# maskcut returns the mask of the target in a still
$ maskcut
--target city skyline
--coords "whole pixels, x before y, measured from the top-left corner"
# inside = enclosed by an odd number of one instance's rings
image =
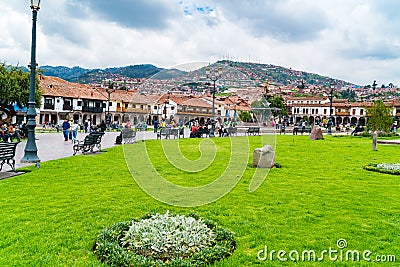
[[[379,85],[391,83],[400,85],[400,35],[397,29],[400,21],[395,12],[400,7],[400,3],[391,0],[379,1],[333,1],[329,0],[321,1],[251,1],[168,1],[164,0],[144,1],[64,1],[53,1],[43,0],[38,16],[37,57],[39,65],[45,65],[92,68],[101,68],[142,64],[152,64],[158,67],[171,68],[185,63],[214,62],[223,59],[238,61],[271,64],[319,74],[361,85],[371,84],[375,79]],[[30,58],[31,30],[31,14],[28,1],[7,1],[0,6],[0,23],[4,26],[0,38],[0,62],[13,65],[27,66]]]

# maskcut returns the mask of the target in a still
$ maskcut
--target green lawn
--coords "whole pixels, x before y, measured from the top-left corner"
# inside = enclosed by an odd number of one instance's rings
[[[378,145],[378,151],[372,151],[371,139],[354,137],[338,137],[328,136],[324,140],[310,141],[308,136],[277,136],[276,161],[283,167],[272,169],[263,184],[254,193],[249,193],[249,185],[255,169],[250,167],[251,157],[243,175],[236,186],[226,195],[215,202],[197,207],[185,208],[167,205],[154,199],[141,190],[128,170],[122,146],[109,149],[105,153],[93,155],[83,155],[42,163],[40,169],[31,168],[29,173],[0,181],[1,210],[0,225],[0,266],[102,266],[94,256],[91,248],[99,231],[113,223],[140,216],[149,211],[163,213],[167,210],[183,213],[194,210],[202,217],[211,219],[223,227],[231,229],[235,234],[237,249],[232,257],[215,265],[218,266],[250,266],[257,265],[280,266],[284,265],[309,266],[400,266],[400,176],[365,171],[362,167],[368,163],[399,162],[399,146]],[[129,146],[129,151],[140,150],[146,145],[150,157],[158,172],[168,180],[182,186],[195,186],[204,185],[223,172],[227,165],[231,144],[228,138],[214,138],[217,148],[214,163],[199,173],[176,170],[169,164],[163,154],[160,141],[150,140]],[[322,250],[337,249],[336,241],[344,238],[349,246],[343,250],[371,251],[370,259],[375,260],[376,256],[395,255],[398,261],[386,264],[363,261],[356,263],[339,259],[331,262],[327,253],[324,262],[300,261],[296,263],[290,261],[283,263],[277,259],[277,253],[273,254],[273,260],[268,259],[264,261],[257,259],[258,252],[267,246],[269,250],[286,250],[286,259],[293,249],[301,254],[305,250],[314,250],[319,258]],[[181,152],[193,161],[200,155],[197,144],[203,139],[181,139],[180,146]],[[261,137],[249,137],[251,150],[261,145]],[[133,173],[136,164],[129,163]]]

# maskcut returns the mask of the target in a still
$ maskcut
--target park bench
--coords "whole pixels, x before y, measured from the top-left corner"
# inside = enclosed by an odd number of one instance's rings
[[[136,133],[136,132],[129,128],[123,128],[121,132],[122,142],[122,143],[126,144],[130,144],[135,143]]]
[[[8,164],[12,169],[14,172],[16,171],[15,166],[15,161],[14,156],[15,158],[15,153],[18,142],[11,142],[7,143],[0,143],[0,159],[1,163],[0,168],[0,172],[2,169],[4,164]]]
[[[282,124],[280,127],[280,134],[283,134],[281,133],[285,134],[286,126]]]
[[[138,131],[146,131],[147,129],[147,124],[139,124],[135,126],[135,130]]]
[[[169,134],[174,136],[174,139],[177,138],[179,139],[182,135],[182,138],[184,138],[184,128],[182,127],[178,128],[171,128],[170,132],[171,133]]]
[[[105,133],[97,132],[93,132],[86,136],[85,136],[84,140],[78,141],[73,145],[73,155],[76,155],[77,152],[80,151],[83,153],[89,152],[94,152],[95,147],[96,148],[100,151],[101,151],[101,143],[102,137]]]
[[[294,126],[293,131],[293,135],[297,135],[299,133],[303,134],[304,133],[311,133],[312,127],[310,126]]]
[[[164,127],[160,129],[157,133],[157,139],[161,139],[163,135],[166,139],[170,138],[171,132],[171,128],[167,127]]]
[[[208,128],[204,127],[201,127],[197,129],[196,135],[199,137],[203,137],[204,134],[206,137],[209,136],[210,132]]]
[[[254,134],[252,135],[258,134],[259,136],[260,132],[260,127],[249,127],[246,132],[247,136],[248,135]]]
[[[226,128],[226,136],[233,136],[233,135],[237,136],[237,128],[235,127],[230,127]]]
[[[365,128],[363,126],[357,125],[351,133],[353,135],[359,133],[361,133],[365,131]]]

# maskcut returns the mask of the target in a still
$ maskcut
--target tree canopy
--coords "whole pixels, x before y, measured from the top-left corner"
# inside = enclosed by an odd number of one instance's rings
[[[278,115],[287,116],[288,114],[286,108],[284,104],[284,99],[280,96],[273,96],[268,98],[269,107],[272,109],[272,114],[275,116],[280,116]],[[256,108],[265,107],[265,103],[266,104],[265,100],[255,100],[251,105],[252,108]]]
[[[28,105],[29,98],[30,84],[30,76],[29,72],[25,72],[21,69],[23,68],[7,66],[6,64],[2,63],[0,66],[0,98],[1,102],[8,104],[16,104],[20,107]],[[40,101],[41,93],[39,89],[38,83],[36,78],[36,105],[40,107]]]
[[[382,100],[379,100],[375,101],[373,106],[367,108],[367,112],[366,115],[368,119],[367,122],[367,126],[373,131],[378,131],[389,132],[391,126],[393,122],[393,120],[391,116],[391,108],[386,106],[385,105]]]

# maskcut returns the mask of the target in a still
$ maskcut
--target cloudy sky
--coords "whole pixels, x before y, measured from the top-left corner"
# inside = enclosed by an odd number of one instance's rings
[[[392,83],[400,85],[400,1],[396,0],[221,0],[53,0],[43,0],[38,16],[37,59],[39,65],[50,65],[79,66],[87,68],[100,68],[141,64],[150,64],[166,68],[193,62],[214,62],[221,59],[272,64],[312,72],[363,85],[370,84],[375,80],[380,84]],[[26,65],[30,60],[31,30],[31,12],[28,0],[3,1],[0,6],[0,63]]]

